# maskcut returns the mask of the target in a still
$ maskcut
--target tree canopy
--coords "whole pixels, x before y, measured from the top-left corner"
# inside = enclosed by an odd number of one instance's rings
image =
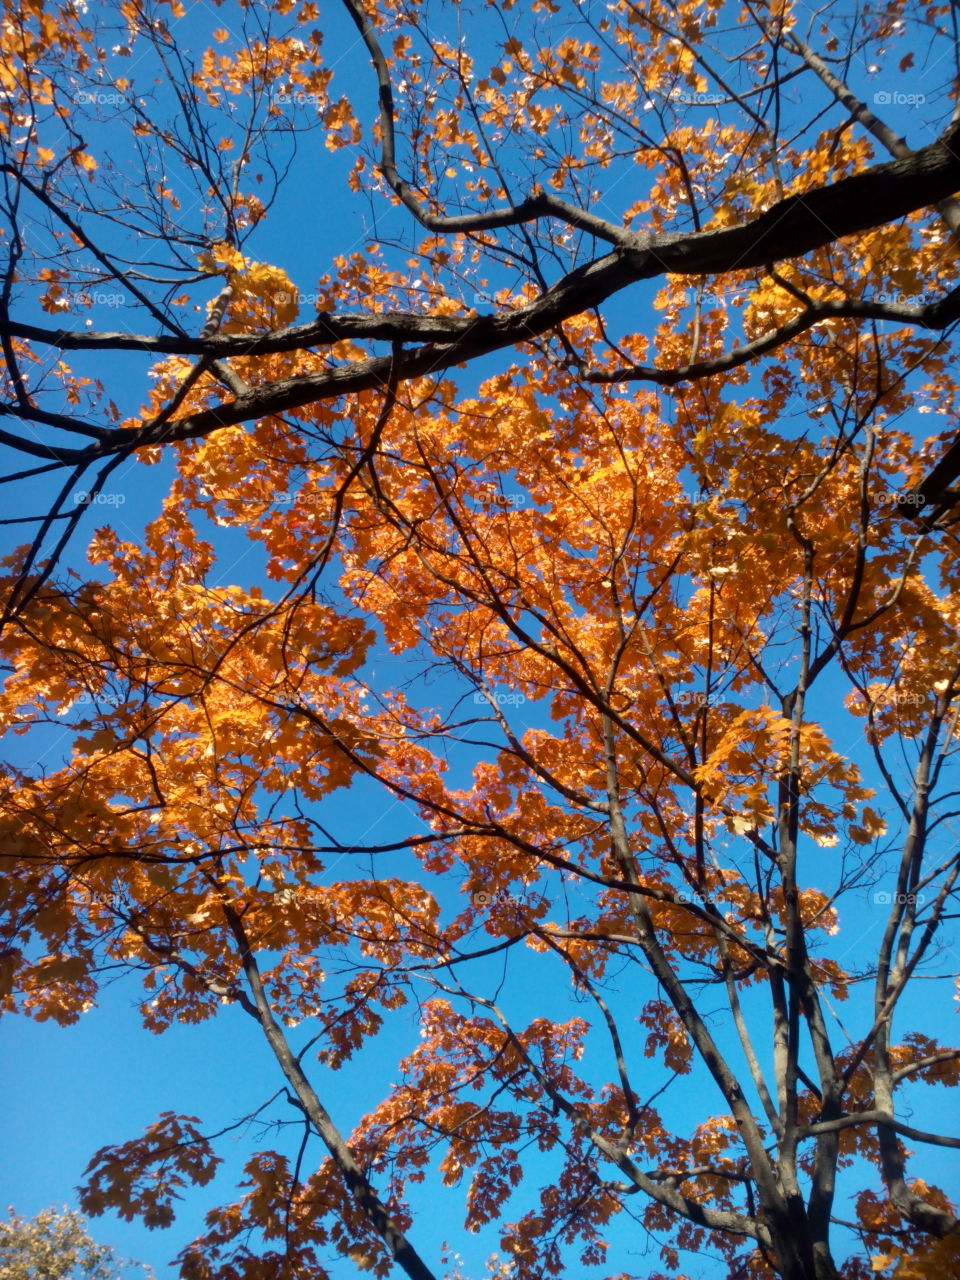
[[[958,1221],[945,1172],[960,1146],[941,1101],[960,1073],[945,1014],[955,1009],[960,659],[956,338],[960,170],[957,10],[953,4],[588,0],[358,0],[213,3],[1,0],[0,312],[6,493],[0,726],[10,744],[0,783],[2,1009],[69,1025],[95,1004],[100,983],[126,973],[149,1031],[242,1014],[277,1063],[257,1114],[278,1116],[276,1145],[252,1151],[237,1198],[211,1207],[179,1263],[185,1280],[326,1280],[346,1267],[438,1280],[447,1264],[417,1246],[417,1215],[446,1202],[466,1233],[496,1231],[502,1280],[636,1274],[635,1249],[654,1250],[645,1277],[692,1275],[696,1253],[730,1276],[808,1280],[939,1273],[955,1259]],[[163,1112],[147,1132],[94,1154],[81,1207],[164,1227],[185,1191],[214,1181],[223,1118]],[[349,1133],[338,1115],[338,1078],[379,1042],[402,1046],[391,1085]],[[68,728],[69,749],[44,759],[50,725]]]
[[[111,1248],[96,1244],[89,1234],[83,1217],[75,1211],[50,1209],[42,1211],[30,1220],[8,1209],[8,1218],[0,1223],[0,1277],[4,1280],[116,1280],[122,1273],[122,1265]]]

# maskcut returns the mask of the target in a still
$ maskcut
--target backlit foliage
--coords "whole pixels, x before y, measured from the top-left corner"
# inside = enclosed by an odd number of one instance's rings
[[[383,0],[93,3],[0,3],[3,411],[12,493],[30,492],[3,558],[0,723],[10,745],[0,783],[0,1008],[69,1026],[95,1004],[102,980],[126,971],[149,1032],[241,1014],[277,1060],[258,1109],[286,1123],[247,1159],[236,1199],[213,1207],[179,1261],[186,1280],[323,1280],[344,1270],[462,1277],[459,1253],[429,1258],[417,1244],[417,1216],[442,1204],[454,1230],[483,1234],[493,1278],[685,1276],[708,1254],[718,1274],[772,1280],[934,1276],[957,1262],[944,1094],[960,1077],[951,1024],[958,851],[955,771],[960,690],[960,617],[955,496],[936,468],[956,434],[957,233],[956,14],[947,3],[811,10],[793,3]],[[96,1152],[80,1195],[83,1209],[167,1226],[184,1194],[215,1179],[221,1118],[163,1113],[145,1133]],[[362,1073],[385,1043],[395,1078],[347,1135],[331,1071]],[[898,95],[918,110],[913,151],[899,134]]]

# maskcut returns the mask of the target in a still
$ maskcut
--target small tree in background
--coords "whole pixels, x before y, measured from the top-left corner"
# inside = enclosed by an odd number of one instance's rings
[[[8,1207],[8,1219],[0,1223],[0,1280],[116,1280],[124,1273],[124,1263],[109,1246],[97,1244],[88,1233],[85,1219],[76,1211],[52,1208],[44,1210],[31,1219],[16,1214],[12,1207]],[[144,1268],[145,1274],[153,1277],[148,1268]]]

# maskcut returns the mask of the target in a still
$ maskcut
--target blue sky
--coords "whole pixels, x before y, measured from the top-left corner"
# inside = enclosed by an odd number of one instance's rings
[[[70,1203],[86,1162],[99,1146],[132,1139],[164,1109],[199,1116],[206,1132],[221,1130],[264,1102],[282,1082],[255,1026],[237,1008],[227,1008],[214,1021],[153,1036],[138,1026],[134,981],[126,977],[104,988],[98,1006],[68,1029],[11,1018],[0,1024],[0,1050],[14,1067],[0,1103],[0,1122],[7,1157],[0,1169],[0,1200],[29,1215],[53,1203]],[[335,255],[361,249],[375,235],[400,234],[408,215],[378,204],[375,221],[365,200],[347,194],[343,180],[350,156],[323,152],[322,163],[304,165],[249,248],[252,256],[283,266],[306,293]],[[153,1265],[161,1276],[172,1255],[198,1232],[205,1208],[228,1200],[244,1160],[259,1145],[296,1144],[296,1134],[270,1135],[251,1125],[216,1144],[226,1163],[212,1186],[188,1194],[173,1229],[154,1232],[107,1217],[94,1222],[93,1234],[128,1256]],[[418,1030],[413,1008],[407,1008],[339,1074],[318,1070],[317,1081],[341,1128],[346,1133],[396,1076],[395,1060],[417,1045]],[[147,469],[130,460],[112,478],[109,491],[125,500],[91,508],[68,561],[81,568],[85,536],[107,518],[122,536],[136,540],[159,507],[171,474],[169,461]],[[495,1232],[465,1238],[456,1201],[439,1209],[435,1183],[429,1182],[413,1199],[418,1215],[411,1237],[428,1261],[437,1265],[440,1242],[446,1238],[462,1253],[470,1280],[480,1280],[483,1260],[496,1248]],[[354,791],[326,801],[321,817],[352,838],[390,840],[409,833],[415,821],[405,807]],[[564,989],[544,989],[521,962],[505,1002],[520,1022],[536,1015],[594,1016]],[[267,586],[260,547],[209,527],[203,531],[215,540],[220,581]],[[57,768],[70,747],[67,728],[4,744],[8,759],[24,768]],[[142,398],[142,383],[123,358],[99,356],[76,369],[95,369],[125,412],[135,412]],[[866,889],[845,918],[837,958],[853,960],[883,925]],[[355,32],[337,8],[331,7],[328,49],[344,50],[330,60],[351,87],[367,66]],[[613,1226],[611,1242],[623,1250],[619,1265],[642,1274],[656,1262],[639,1232],[625,1218]],[[668,1092],[669,1112],[681,1129],[703,1118],[700,1089],[680,1079]],[[951,1005],[941,983],[921,983],[914,1008],[935,1030]],[[191,6],[186,33],[192,40],[231,20],[231,7]],[[28,514],[44,503],[45,486],[14,489],[10,514]],[[724,1271],[706,1254],[683,1263],[691,1277],[710,1280]],[[928,1100],[917,1090],[917,1124],[935,1124],[943,1099]],[[370,683],[392,679],[391,657],[381,650],[371,657]],[[649,301],[653,287],[610,308],[614,321],[627,323],[639,300]],[[948,1183],[957,1163],[948,1152],[924,1159],[931,1177],[940,1166]],[[109,328],[117,313],[110,299],[89,312],[95,328]],[[836,719],[838,749],[854,747],[859,728]],[[550,1167],[549,1156],[531,1159],[527,1179],[532,1183]],[[438,891],[445,909],[458,909],[457,885]],[[899,120],[906,132],[917,119],[909,104],[899,104]],[[335,1280],[357,1274],[349,1262],[332,1264]],[[373,103],[372,80],[354,96],[358,102]],[[498,361],[463,377],[465,390]],[[925,142],[926,121],[910,135],[914,144]],[[205,302],[216,289],[204,285],[196,299]],[[603,1062],[598,1054],[596,1078],[606,1078]],[[342,866],[328,870],[331,877],[348,874]],[[396,859],[413,874],[413,859]],[[285,1118],[282,1103],[268,1114]],[[915,420],[920,435],[930,424]]]

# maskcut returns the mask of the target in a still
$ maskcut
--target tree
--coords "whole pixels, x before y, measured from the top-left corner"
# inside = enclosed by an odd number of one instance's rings
[[[96,1244],[88,1233],[83,1217],[75,1211],[50,1209],[42,1211],[33,1219],[25,1219],[8,1207],[8,1219],[0,1223],[0,1275],[5,1280],[113,1280],[121,1274],[118,1261],[110,1248]]]
[[[36,3],[3,7],[6,418],[12,483],[55,484],[33,540],[6,558],[3,727],[18,734],[71,724],[72,754],[51,772],[9,764],[0,799],[8,894],[2,971],[5,1008],[70,1023],[94,1002],[101,971],[137,974],[151,1031],[240,1010],[271,1047],[299,1138],[251,1156],[241,1198],[214,1210],[180,1264],[189,1280],[325,1276],[330,1255],[428,1280],[440,1265],[418,1252],[412,1206],[424,1179],[464,1187],[467,1231],[500,1223],[501,1273],[525,1280],[587,1265],[626,1275],[609,1243],[628,1221],[676,1276],[685,1251],[715,1251],[731,1275],[831,1280],[952,1257],[958,1217],[933,1168],[960,1145],[931,1110],[929,1089],[957,1084],[960,1050],[942,1041],[945,984],[956,978],[949,932],[960,870],[952,783],[960,675],[951,429],[917,440],[920,412],[957,416],[952,353],[960,177],[955,12],[948,4],[810,11],[787,4],[452,5],[346,1],[339,19],[308,3],[222,5],[208,33],[206,11],[128,0],[115,10]],[[209,1184],[219,1157],[201,1119],[165,1112],[147,1133],[93,1157],[81,1206],[164,1225],[183,1186]],[[375,215],[375,234],[337,256],[311,295],[253,248],[283,256],[284,203],[322,160]],[[101,526],[86,550],[97,579],[65,558],[87,509],[120,504],[122,467],[172,466],[163,512],[136,538]],[[326,1082],[387,1026],[409,1028],[395,1083],[347,1137]],[[216,556],[240,534],[263,551],[264,578],[221,582]],[[105,330],[66,317],[117,303],[126,318]],[[925,143],[912,150],[895,125],[906,107],[921,113]],[[403,826],[372,840],[366,815],[393,807]]]

